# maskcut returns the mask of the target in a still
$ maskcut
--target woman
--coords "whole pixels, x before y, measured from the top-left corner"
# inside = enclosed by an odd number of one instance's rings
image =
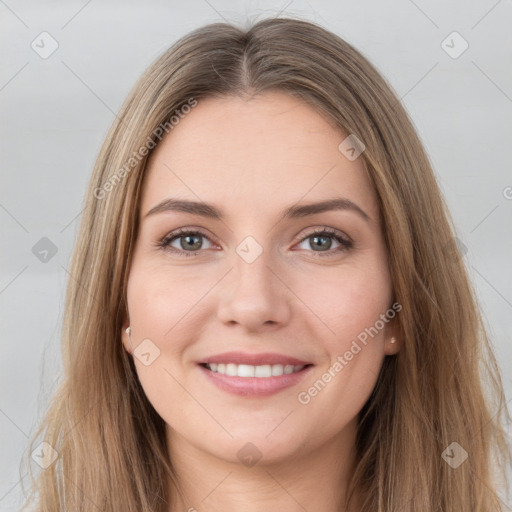
[[[503,468],[508,456],[500,417],[506,412],[500,377],[458,252],[454,232],[428,160],[411,123],[395,94],[368,61],[342,39],[309,22],[270,18],[245,31],[223,24],[209,25],[182,38],[147,70],[128,98],[103,147],[93,173],[71,271],[63,336],[65,379],[36,438],[44,434],[42,453],[48,460],[36,483],[41,510],[175,511],[186,510],[445,511],[500,511],[495,470]]]

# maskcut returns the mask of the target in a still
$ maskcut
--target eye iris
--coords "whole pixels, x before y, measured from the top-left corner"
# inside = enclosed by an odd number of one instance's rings
[[[189,250],[200,249],[200,248],[202,244],[201,236],[199,235],[185,235],[180,238],[180,244],[183,250]]]
[[[313,248],[317,248],[321,250],[322,251],[331,249],[332,241],[331,237],[327,236],[322,236],[316,235],[311,237],[310,238],[312,242],[311,245]]]

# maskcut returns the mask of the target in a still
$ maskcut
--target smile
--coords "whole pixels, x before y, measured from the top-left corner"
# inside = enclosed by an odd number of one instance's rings
[[[284,359],[278,356],[251,356],[256,364],[247,364],[248,355],[231,355],[228,359],[232,362],[220,362],[222,356],[213,358],[218,360],[198,363],[198,367],[209,382],[219,389],[234,395],[257,398],[272,395],[287,388],[297,385],[309,372],[314,365],[288,357],[283,363],[297,363],[295,364],[282,364],[268,359]],[[243,359],[245,362],[233,362],[233,359]]]
[[[292,374],[300,371],[307,365],[284,365],[280,364],[268,365],[260,365],[256,366],[247,364],[219,363],[204,364],[206,368],[213,372],[229,376],[236,376],[246,378],[254,377],[257,378],[266,378],[280,376],[284,374]]]

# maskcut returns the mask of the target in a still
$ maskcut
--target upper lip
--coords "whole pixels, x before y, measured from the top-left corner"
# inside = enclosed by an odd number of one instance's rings
[[[216,363],[223,363],[244,364],[256,366],[263,365],[273,365],[277,364],[288,365],[306,365],[312,363],[282,354],[272,353],[266,353],[250,354],[239,352],[226,352],[205,358],[199,362],[203,364]]]

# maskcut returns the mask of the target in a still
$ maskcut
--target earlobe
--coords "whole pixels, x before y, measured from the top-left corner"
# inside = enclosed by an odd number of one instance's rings
[[[400,349],[400,344],[396,336],[392,336],[386,341],[385,350],[386,355],[394,355],[398,353]]]
[[[125,349],[129,354],[132,354],[133,349],[131,337],[131,327],[129,326],[125,328],[123,326],[122,337],[122,342]]]

